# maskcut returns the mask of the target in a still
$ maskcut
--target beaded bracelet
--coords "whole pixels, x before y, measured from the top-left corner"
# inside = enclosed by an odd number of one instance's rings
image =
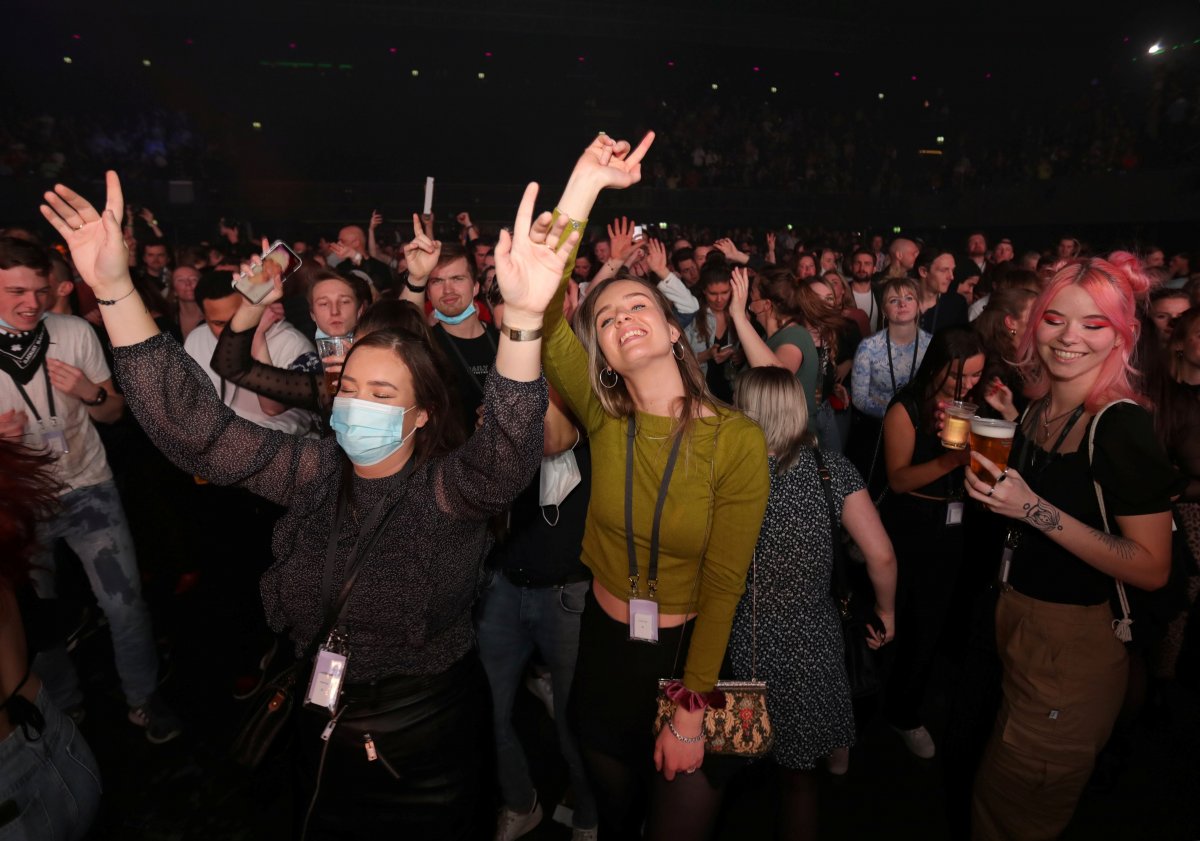
[[[102,299],[96,298],[96,303],[105,306],[111,306],[133,294],[137,290],[131,286],[130,290],[119,298],[111,299]]]

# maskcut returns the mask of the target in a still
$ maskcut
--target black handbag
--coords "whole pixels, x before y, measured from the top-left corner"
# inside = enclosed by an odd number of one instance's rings
[[[364,524],[348,559],[341,588],[336,599],[328,603],[323,626],[304,655],[264,684],[251,699],[251,710],[235,738],[230,750],[230,757],[233,762],[251,769],[258,767],[280,741],[280,736],[286,730],[305,687],[305,678],[318,647],[341,622],[350,593],[364,560],[398,507],[402,497],[398,496],[385,510],[381,503]],[[339,489],[337,507],[328,542],[322,594],[332,593],[332,578],[339,531],[349,508],[350,466],[346,461]],[[401,473],[406,474],[413,468],[412,459]],[[364,543],[363,533],[368,535]]]
[[[831,592],[840,615],[844,647],[845,667],[852,699],[878,694],[882,686],[882,678],[875,654],[867,645],[867,629],[872,628],[883,634],[885,626],[875,611],[872,590],[864,568],[859,565],[852,566],[842,546],[840,525],[833,499],[831,477],[819,450],[814,447],[813,452],[827,506],[833,557],[831,581]]]

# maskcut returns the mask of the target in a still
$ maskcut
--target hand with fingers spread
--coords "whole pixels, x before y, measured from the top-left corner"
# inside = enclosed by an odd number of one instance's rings
[[[646,241],[648,269],[660,281],[666,278],[671,273],[668,264],[666,246],[657,239],[650,238]]]
[[[45,203],[40,208],[41,213],[67,243],[79,274],[100,299],[107,299],[124,293],[133,287],[129,272],[130,255],[121,228],[125,205],[119,180],[115,172],[109,171],[106,175],[107,199],[103,213],[97,211],[92,204],[65,185],[55,185],[54,190],[44,194]]]
[[[558,288],[569,256],[579,237],[579,231],[573,231],[563,240],[563,234],[568,220],[562,214],[552,221],[552,215],[546,211],[533,220],[533,210],[538,190],[537,185],[531,183],[526,189],[519,208],[512,234],[502,231],[495,249],[496,279],[505,302],[505,324],[521,329],[533,324],[540,325],[542,315]]]
[[[607,226],[610,244],[610,251],[611,259],[625,263],[634,247],[633,240],[633,230],[637,223],[622,216]]]
[[[413,214],[413,239],[403,247],[408,267],[410,282],[416,285],[423,285],[436,266],[441,253],[442,243],[429,237],[423,228],[420,215]]]

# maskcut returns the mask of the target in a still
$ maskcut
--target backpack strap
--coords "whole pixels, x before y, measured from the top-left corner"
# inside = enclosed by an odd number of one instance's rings
[[[1130,642],[1132,638],[1130,607],[1124,585],[1121,580],[1114,578],[1115,585],[1122,614],[1121,619],[1114,619],[1112,624],[1115,636],[1124,643]],[[1094,439],[1101,418],[1108,409],[1120,403],[1139,404],[1128,398],[1107,403],[1094,417],[1088,435],[1088,459],[1089,469],[1092,468],[1094,456]],[[1102,490],[1092,471],[1094,488],[1106,534],[1112,534],[1114,530],[1110,527]]]

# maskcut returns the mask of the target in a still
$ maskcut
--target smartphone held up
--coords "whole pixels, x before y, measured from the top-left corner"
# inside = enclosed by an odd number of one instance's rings
[[[232,285],[239,292],[252,304],[259,304],[273,288],[273,282],[277,277],[281,283],[285,281],[300,268],[302,261],[283,241],[276,240],[262,257],[261,264],[255,265],[250,272],[236,275]]]

